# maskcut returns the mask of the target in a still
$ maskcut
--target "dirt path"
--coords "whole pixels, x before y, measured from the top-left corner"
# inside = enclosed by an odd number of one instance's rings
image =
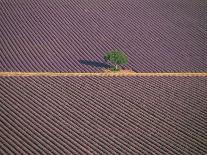
[[[66,72],[62,73],[52,72],[0,72],[0,76],[2,77],[2,76],[6,77],[4,76],[207,76],[207,72],[199,73],[184,72],[178,73],[145,73],[126,72],[116,73],[72,73]]]

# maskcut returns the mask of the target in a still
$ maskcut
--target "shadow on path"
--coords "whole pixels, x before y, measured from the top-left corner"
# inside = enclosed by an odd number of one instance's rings
[[[108,68],[110,68],[110,65],[109,65],[105,63],[95,61],[85,60],[79,60],[80,64],[82,64],[94,67]]]

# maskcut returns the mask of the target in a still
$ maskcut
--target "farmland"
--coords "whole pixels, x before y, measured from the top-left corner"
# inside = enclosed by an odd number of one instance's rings
[[[0,82],[1,106],[0,104],[1,141],[3,142],[0,150],[2,154],[6,153],[39,154],[71,154],[145,154],[202,154],[207,153],[207,81],[206,77],[101,77],[1,77]]]
[[[24,0],[4,0],[0,2],[1,9],[0,16],[0,30],[1,34],[0,41],[1,48],[0,63],[0,71],[32,71],[69,72],[91,72],[98,71],[107,65],[103,61],[103,57],[104,53],[115,48],[122,49],[129,57],[129,63],[127,67],[139,72],[206,72],[207,61],[207,35],[206,31],[207,22],[205,21],[206,5],[205,1],[174,0],[174,1],[169,0],[165,1],[161,0],[117,0],[113,1],[93,0],[82,1],[52,0],[32,0],[28,1]]]
[[[203,0],[113,0],[107,1],[99,0],[0,0],[0,146],[0,154],[36,154],[111,155],[121,154],[138,155],[203,155],[207,154],[207,41],[207,17],[206,13],[207,1]],[[104,53],[114,49],[119,49],[129,56],[129,64],[121,66],[130,70],[116,73],[105,72],[109,66],[103,59]]]

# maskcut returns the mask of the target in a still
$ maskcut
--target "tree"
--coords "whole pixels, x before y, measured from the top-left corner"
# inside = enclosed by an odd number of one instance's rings
[[[110,61],[113,65],[114,63],[115,69],[115,70],[119,70],[119,69],[118,65],[125,64],[128,62],[128,58],[126,54],[123,52],[119,50],[115,49],[116,50],[113,50],[109,52],[104,55],[104,60],[106,61]]]

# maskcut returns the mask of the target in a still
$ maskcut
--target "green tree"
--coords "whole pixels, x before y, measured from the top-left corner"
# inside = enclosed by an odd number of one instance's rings
[[[128,63],[128,59],[127,55],[123,52],[119,50],[115,49],[116,50],[113,50],[109,52],[104,55],[104,59],[105,61],[109,61],[115,66],[115,70],[119,70],[119,66],[118,65],[124,64]]]

